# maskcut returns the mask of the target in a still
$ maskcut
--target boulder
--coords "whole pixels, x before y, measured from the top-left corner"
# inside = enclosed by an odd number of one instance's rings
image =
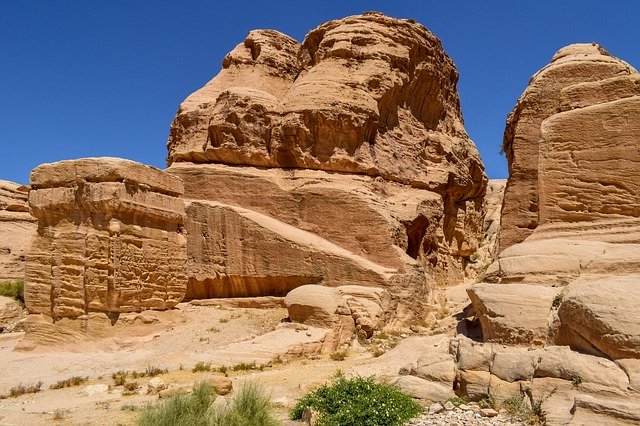
[[[394,385],[403,391],[415,398],[420,400],[424,403],[432,402],[434,403],[447,401],[447,400],[456,396],[450,384],[439,383],[412,376],[400,376],[395,380]]]
[[[18,301],[12,298],[0,296],[0,333],[7,331],[13,331],[19,321],[24,318],[24,310],[22,304]]]
[[[112,315],[112,322],[117,320],[117,314],[149,309],[164,310],[172,308],[184,297],[186,288],[184,268],[186,261],[186,240],[183,229],[185,215],[183,202],[179,198],[183,190],[182,182],[176,177],[152,167],[126,160],[110,158],[88,158],[41,165],[32,171],[29,205],[33,214],[38,220],[38,232],[31,245],[27,257],[25,288],[25,301],[30,314],[40,314],[50,317],[55,321],[65,318],[78,318],[91,312]]]
[[[230,393],[233,388],[233,384],[231,379],[227,377],[219,375],[210,375],[201,380],[213,387],[218,395],[226,395]]]
[[[559,289],[522,284],[477,284],[467,290],[477,316],[481,324],[484,341],[508,344],[544,345],[547,340],[549,328],[549,318],[554,297],[559,293]]]
[[[28,195],[29,188],[13,182],[0,180],[0,281],[22,279],[24,278],[24,267],[26,252],[31,240],[35,234],[37,228],[36,219],[29,214]]]
[[[571,412],[573,416],[571,420],[571,424],[601,424],[636,425],[640,423],[640,404],[637,400],[633,401],[623,398],[612,399],[608,398],[596,397],[588,395],[580,395],[575,398]]]
[[[558,311],[561,326],[576,334],[603,353],[612,359],[631,358],[640,358],[640,314],[637,309],[640,302],[640,289],[638,285],[640,275],[626,275],[599,279],[591,281],[581,280],[572,283],[567,286],[564,300]],[[562,343],[571,345],[573,341],[567,341]]]
[[[620,174],[628,167],[623,163],[632,152],[620,146],[633,140],[628,136],[636,125],[630,119],[635,113],[635,101],[629,100],[630,110],[616,113],[616,100],[609,106],[597,107],[590,112],[579,109],[559,114],[543,126],[543,122],[565,108],[576,108],[638,93],[635,84],[618,85],[621,89],[614,90],[603,88],[601,92],[615,95],[591,96],[592,91],[582,86],[578,89],[570,86],[616,78],[635,78],[637,72],[628,64],[612,56],[602,47],[594,43],[570,45],[559,50],[549,64],[536,73],[507,119],[503,147],[509,166],[509,175],[504,198],[498,252],[523,241],[542,223],[548,220],[547,208],[570,215],[589,210],[586,206],[582,207],[582,198],[589,203],[589,199],[603,195],[613,199],[621,188]],[[615,127],[621,130],[618,141],[609,145],[604,140],[616,131]],[[572,184],[559,179],[561,175],[567,177]],[[562,198],[566,190],[570,191],[569,198]],[[603,114],[591,122],[589,118],[599,114]]]
[[[345,300],[335,289],[327,287],[315,285],[304,285],[289,292],[285,298],[285,305],[289,313],[289,317],[292,321],[315,326],[324,327],[333,327],[334,324],[339,321],[341,316],[346,316],[350,318],[351,312]]]
[[[568,346],[550,346],[543,349],[540,355],[540,360],[535,372],[535,377],[548,377],[566,380],[575,384],[588,383],[592,383],[619,389],[626,390],[629,385],[629,379],[625,372],[621,369],[612,361],[605,358],[584,354],[573,351]]]

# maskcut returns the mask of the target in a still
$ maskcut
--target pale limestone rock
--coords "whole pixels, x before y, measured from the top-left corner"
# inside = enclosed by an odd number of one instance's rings
[[[461,370],[476,370],[489,372],[493,361],[493,345],[476,342],[463,336],[460,336],[454,340],[456,343],[454,352],[457,368]]]
[[[559,293],[558,289],[522,284],[477,284],[467,290],[477,316],[481,323],[484,341],[489,341],[510,344],[523,344],[544,345],[547,341],[549,325],[549,317],[554,297]]]
[[[233,383],[231,379],[227,377],[219,375],[208,375],[201,381],[206,383],[212,386],[215,390],[218,395],[226,395],[230,393],[233,389]]]
[[[640,392],[640,359],[634,358],[627,359],[618,359],[614,362],[626,373],[629,378],[630,383],[629,388],[637,392]]]
[[[447,384],[439,383],[423,379],[418,377],[408,375],[406,376],[400,376],[395,380],[394,385],[411,396],[425,402],[434,402],[445,401],[455,396],[451,385]]]
[[[627,376],[613,361],[600,357],[578,353],[565,346],[550,346],[543,349],[540,355],[540,361],[536,368],[535,377],[547,377],[558,378],[572,382],[578,380],[590,383],[593,383],[624,390],[629,386],[629,380]]]
[[[429,381],[442,383],[449,386],[455,381],[456,375],[456,366],[452,355],[445,353],[441,350],[426,354],[417,360],[415,367],[411,367],[409,374]]]
[[[640,423],[640,402],[637,398],[632,401],[625,398],[619,398],[615,399],[596,397],[588,395],[579,395],[575,397],[574,404],[571,410],[573,416],[571,420],[571,425],[597,424],[636,425]]]
[[[24,310],[22,304],[18,301],[8,297],[0,296],[0,332],[13,331],[19,321],[21,321],[24,317]]]
[[[288,309],[289,317],[292,321],[320,327],[332,327],[336,322],[340,322],[340,317],[346,316],[350,322],[350,317],[351,313],[346,301],[335,289],[327,287],[315,285],[305,285],[296,288],[288,293],[285,299],[285,305]]]
[[[563,122],[562,118],[557,118],[553,115],[568,105],[579,106],[580,102],[575,99],[578,92],[585,94],[587,90],[569,91],[568,87],[578,84],[628,76],[632,79],[638,74],[630,65],[612,56],[597,44],[577,44],[563,48],[556,53],[550,63],[535,74],[507,120],[503,146],[509,165],[509,174],[502,211],[499,251],[521,242],[546,220],[545,206],[553,207],[553,181],[560,183],[555,176],[550,176],[548,170],[554,169],[567,174],[572,181],[584,183],[580,186],[596,187],[596,195],[609,193],[611,198],[620,189],[608,184],[625,184],[616,175],[627,167],[615,162],[620,152],[617,148],[607,151],[606,144],[594,145],[590,139],[601,140],[609,133],[602,126],[625,129],[621,135],[620,144],[630,140],[627,136],[634,126],[633,120],[624,125],[624,118],[634,114],[634,110],[622,111],[618,123],[605,111],[614,111],[613,105],[598,108],[606,113],[592,122],[587,118],[590,113],[577,110],[557,115],[580,118],[583,124],[578,127],[566,126],[555,132],[549,122],[543,126],[543,121],[551,116],[558,123]],[[566,169],[550,157],[570,158],[571,151],[569,147],[552,147],[550,135],[557,135],[560,139],[573,140],[576,148],[576,161],[565,161]],[[603,172],[612,178],[599,179],[582,167],[589,167],[590,160],[600,158],[608,160],[608,167],[603,167],[603,162],[598,162],[596,176]],[[554,208],[575,205],[574,198],[586,197],[590,199],[591,194],[573,192],[568,200],[564,200]],[[634,84],[626,84],[632,88],[612,98],[624,97],[638,92]],[[557,186],[561,191],[576,185]],[[573,138],[584,131],[587,137]],[[598,103],[603,100],[596,97],[591,100]],[[573,121],[569,126],[575,126],[579,122]],[[595,156],[591,156],[586,152],[595,152]],[[623,158],[635,154],[628,152]],[[569,128],[569,134],[561,134]],[[600,179],[604,185],[597,186]]]
[[[148,309],[169,310],[184,297],[186,286],[184,268],[186,261],[186,239],[183,233],[184,206],[179,197],[183,190],[182,182],[174,176],[154,168],[130,161],[110,158],[89,158],[41,165],[32,171],[29,203],[32,214],[38,218],[38,232],[32,243],[27,256],[25,291],[25,301],[30,314],[42,314],[55,320],[84,317],[92,313],[106,313],[114,323],[120,313],[137,312]]]
[[[109,391],[109,386],[106,384],[93,384],[95,385],[90,385],[83,388],[79,393],[80,395],[85,396],[91,396],[102,393],[105,393]]]
[[[29,214],[28,197],[28,188],[12,182],[0,180],[0,281],[22,279],[24,278],[24,267],[26,252],[31,240],[36,233],[37,226],[36,219]]]
[[[488,371],[472,371],[470,370],[466,371],[460,370],[458,372],[455,391],[458,396],[463,396],[470,401],[480,401],[489,395],[491,375]]]
[[[167,386],[162,378],[158,377],[153,377],[155,378],[150,379],[148,383],[147,384],[147,393],[150,394],[154,395],[159,394],[162,390],[166,390]]]
[[[626,275],[617,277],[604,278],[592,281],[579,280],[568,285],[566,289],[564,300],[558,312],[561,326],[567,328],[587,341],[600,351],[613,359],[624,358],[640,358],[640,314],[637,309],[640,302],[640,288],[638,284],[640,275]],[[562,342],[571,345],[572,341]]]
[[[526,380],[531,380],[533,377],[540,358],[540,351],[527,348],[515,347],[498,347],[495,350],[490,371],[493,375],[500,379],[508,382],[512,382]]]

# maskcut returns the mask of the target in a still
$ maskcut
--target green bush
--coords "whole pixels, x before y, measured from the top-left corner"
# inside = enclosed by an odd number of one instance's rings
[[[216,396],[214,388],[206,383],[201,383],[195,387],[191,394],[176,396],[161,404],[144,408],[138,420],[138,424],[142,426],[183,426],[276,426],[280,424],[273,416],[270,399],[260,386],[250,383],[243,385],[229,404],[223,405],[213,405]]]
[[[372,378],[364,378],[360,377],[349,379],[338,377],[335,382],[329,385],[325,385],[301,398],[289,414],[293,420],[301,419],[305,409],[310,408],[319,412],[320,416],[319,425],[344,426],[356,425],[369,426],[390,426],[403,424],[410,419],[421,413],[422,409],[411,397],[391,385],[377,382]]]
[[[4,296],[13,298],[20,301],[22,303],[24,303],[24,284],[22,280],[16,280],[14,281],[6,281],[0,282],[0,296]]]

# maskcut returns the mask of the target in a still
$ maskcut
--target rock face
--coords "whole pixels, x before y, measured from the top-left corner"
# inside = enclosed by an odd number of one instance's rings
[[[28,188],[9,181],[0,181],[0,281],[5,280],[23,279],[25,256],[27,248],[36,231],[36,219],[29,214],[28,197]]]
[[[173,176],[154,168],[130,161],[110,158],[89,158],[41,165],[31,172],[31,188],[28,201],[33,214],[38,220],[38,231],[27,254],[25,293],[25,301],[30,314],[41,314],[56,321],[65,318],[77,318],[92,313],[106,313],[116,319],[119,313],[138,312],[148,309],[168,310],[184,298],[186,287],[184,268],[186,261],[186,239],[183,234],[184,206],[179,196],[184,192],[182,182]]]
[[[503,148],[509,164],[509,176],[503,204],[499,251],[523,241],[541,224],[567,219],[571,222],[605,216],[615,215],[638,217],[630,213],[638,197],[632,193],[636,179],[631,172],[638,160],[634,156],[638,153],[628,149],[637,139],[638,131],[637,116],[638,74],[630,65],[612,56],[597,44],[578,44],[565,47],[557,52],[550,63],[535,74],[507,120]],[[615,207],[615,202],[625,199],[619,207]]]
[[[385,288],[397,299],[427,301],[430,287],[470,278],[477,273],[468,267],[482,237],[483,199],[487,182],[477,150],[464,131],[456,88],[457,71],[436,37],[419,24],[372,13],[329,22],[310,32],[301,44],[275,31],[254,31],[224,59],[221,73],[183,102],[172,125],[168,145],[168,171],[184,179],[186,199],[194,200],[187,209],[189,235],[216,235],[220,248],[205,240],[189,239],[189,295],[227,294],[223,288],[234,288],[233,296],[278,295],[304,284],[345,285],[353,284]]]
[[[438,39],[421,25],[375,13],[371,13],[328,22],[311,31],[301,45],[285,35],[272,31],[254,31],[224,59],[222,72],[204,87],[187,98],[181,106],[172,126],[168,143],[170,163],[184,161],[292,168],[302,168],[365,174],[450,194],[454,201],[481,196],[485,192],[483,167],[475,147],[464,130],[456,87],[458,73],[453,63],[445,54]]]

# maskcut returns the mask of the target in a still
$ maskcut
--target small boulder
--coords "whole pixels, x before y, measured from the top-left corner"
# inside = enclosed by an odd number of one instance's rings
[[[211,386],[215,389],[217,394],[223,396],[229,394],[233,388],[233,384],[230,378],[218,375],[211,375],[206,377],[203,381]]]

